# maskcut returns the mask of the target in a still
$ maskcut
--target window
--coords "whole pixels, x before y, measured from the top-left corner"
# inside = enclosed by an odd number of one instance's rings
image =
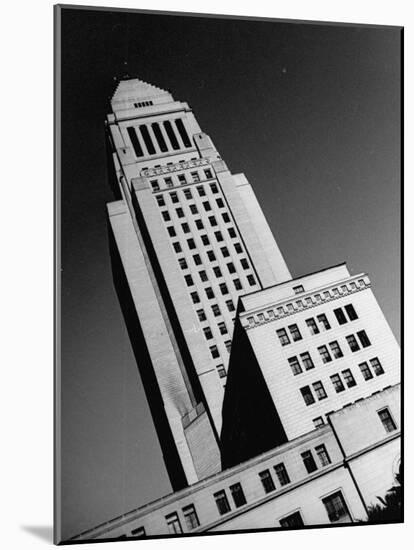
[[[309,450],[302,453],[301,454],[302,459],[307,472],[311,473],[317,470],[317,466],[312,453],[310,450]]]
[[[293,325],[288,326],[288,328],[292,336],[293,341],[298,341],[302,339],[302,337],[297,325],[295,324],[291,324]]]
[[[219,316],[221,312],[220,313],[220,309],[218,305],[216,304],[214,304],[211,308],[214,316]]]
[[[236,238],[236,233],[234,229],[235,228],[230,227],[228,230],[228,235],[229,233],[230,238]]]
[[[313,423],[315,428],[320,428],[324,426],[325,425],[323,417],[322,418],[321,416],[314,419],[313,418]]]
[[[206,320],[206,316],[204,310],[202,309],[198,310],[197,309],[197,314],[200,321],[204,321]]]
[[[280,520],[280,526],[286,528],[293,527],[297,527],[304,526],[304,523],[301,515],[300,512],[296,512],[292,514],[291,514]]]
[[[345,310],[351,322],[352,321],[358,319],[358,316],[352,304],[349,304],[344,306],[345,308]]]
[[[297,357],[295,356],[287,359],[294,375],[297,375],[303,372]]]
[[[202,230],[200,229],[204,229],[204,227],[203,223],[201,219],[197,219],[196,221],[195,219],[195,222],[197,229]]]
[[[246,504],[246,500],[242,487],[240,483],[237,483],[231,486],[230,485],[230,489],[234,503],[237,508],[245,504]]]
[[[209,239],[207,235],[202,235],[201,238],[203,245],[208,246],[210,243]]]
[[[179,252],[183,251],[182,250],[181,246],[179,242],[174,242],[173,245],[175,252],[179,253]]]
[[[373,375],[368,365],[368,363],[364,362],[358,365],[364,378],[367,381],[373,378]]]
[[[193,254],[193,258],[195,265],[201,265],[202,261],[201,260],[201,256],[200,258],[199,254],[195,254],[194,256]]]
[[[179,264],[182,270],[183,269],[187,269],[188,267],[187,263],[185,258],[180,258],[179,260]]]
[[[146,535],[145,528],[143,527],[139,527],[132,530],[131,531],[131,536],[136,537],[134,538],[145,537]]]
[[[216,278],[220,278],[222,275],[221,269],[217,266],[213,268],[213,271],[216,277]]]
[[[322,500],[327,512],[329,519],[331,523],[337,523],[350,522],[352,521],[347,508],[346,504],[342,495],[341,491],[339,491],[323,499]]]
[[[187,182],[185,174],[181,174],[179,175],[178,176],[179,183],[182,185],[185,185]]]
[[[127,130],[130,139],[134,149],[135,154],[138,158],[144,156],[140,143],[137,136],[136,131],[134,127],[128,127]],[[153,182],[151,182],[151,185],[153,185]],[[159,191],[159,186],[158,189]]]
[[[237,278],[233,280],[234,286],[236,290],[240,290],[242,289],[242,285],[239,279]]]
[[[310,369],[314,368],[314,364],[309,352],[305,352],[300,354],[300,357],[304,366],[306,370],[310,370]]]
[[[184,212],[182,208],[180,207],[178,208],[176,208],[176,213],[179,218],[183,218],[184,216]]]
[[[210,347],[210,352],[213,359],[218,358],[219,356],[219,354],[218,349],[216,345],[214,345]]]
[[[393,419],[392,418],[388,408],[384,408],[384,409],[378,411],[378,415],[386,431],[387,432],[391,432],[396,430],[396,425]]]
[[[165,206],[165,201],[163,196],[162,195],[158,195],[157,197],[156,195],[156,199],[159,206]]]
[[[202,282],[204,282],[208,281],[208,279],[206,271],[203,270],[199,272],[199,275]]]
[[[230,255],[228,250],[227,247],[222,247],[221,250],[223,257],[228,257]]]
[[[211,261],[215,261],[216,259],[215,255],[213,251],[208,251],[207,254],[209,260]]]
[[[356,386],[356,383],[354,378],[350,369],[345,369],[342,373],[343,377],[348,388],[350,388]]]
[[[242,264],[243,269],[247,270],[249,267],[249,265],[247,259],[243,258],[240,260],[241,266]]]
[[[176,232],[173,226],[169,226],[167,229],[168,232],[171,237],[172,237],[176,236]]]
[[[308,406],[316,402],[314,398],[313,395],[309,386],[305,386],[300,389],[302,395],[306,405]]]
[[[171,219],[170,215],[168,211],[163,211],[162,214],[163,219],[166,221],[170,221]]]
[[[192,291],[191,296],[193,303],[199,303],[200,301],[200,300],[199,296],[197,292],[193,292]]]
[[[370,362],[371,366],[374,371],[375,375],[378,376],[385,373],[382,366],[378,358],[374,358],[370,360]]]
[[[191,286],[195,284],[194,283],[191,275],[185,275],[185,279],[187,286]]]
[[[278,329],[276,332],[279,338],[281,345],[284,346],[290,344],[290,340],[288,335],[285,329],[284,328],[282,329]]]
[[[327,363],[332,361],[332,359],[328,350],[326,346],[325,345],[317,348],[320,354],[323,363]]]
[[[209,216],[209,220],[210,224],[212,227],[217,226],[217,222],[215,216]]]
[[[228,311],[230,311],[231,312],[235,310],[235,308],[234,304],[232,300],[228,300],[226,301],[226,305],[228,309]]]
[[[254,286],[255,284],[255,279],[253,275],[248,275],[247,278],[248,281],[250,286]]]
[[[325,314],[321,314],[317,316],[318,323],[319,322],[325,330],[329,330],[331,327]]]
[[[213,335],[211,330],[210,327],[207,327],[203,329],[204,335],[207,341],[213,338]]]
[[[181,224],[182,229],[184,233],[189,233],[190,231],[190,229],[188,223],[184,222],[186,223]]]
[[[198,173],[199,172],[191,172],[191,174],[193,182],[200,182],[200,177]]]
[[[306,323],[312,335],[318,334],[320,332],[318,327],[316,323],[314,318],[311,318],[306,320]]]
[[[223,365],[221,364],[217,366],[217,371],[219,375],[220,378],[225,378],[227,375],[226,371]]]
[[[215,183],[211,183],[213,184],[210,184],[210,187],[213,194],[214,194],[218,193],[218,189],[216,184]]]
[[[334,310],[334,313],[336,317],[339,324],[342,325],[348,322],[342,309],[343,308],[339,308]]]
[[[321,381],[318,381],[312,384],[312,385],[318,399],[319,400],[321,400],[327,397],[325,390]]]
[[[192,214],[196,214],[198,213],[198,209],[197,209],[196,205],[192,204],[190,206],[190,210]]]
[[[264,490],[266,494],[271,492],[275,490],[275,485],[273,479],[269,470],[266,470],[259,473],[259,477],[262,483]]]
[[[162,152],[167,152],[168,150],[163,134],[162,135],[158,122],[157,124],[156,122],[151,124],[156,140],[161,151]]]
[[[363,330],[357,332],[357,335],[363,348],[365,348],[371,345],[371,343],[365,331]]]
[[[354,335],[348,335],[350,336],[346,336],[346,339],[350,348],[352,352],[355,352],[359,350],[360,348],[358,343]]]
[[[290,483],[290,479],[284,463],[280,463],[276,465],[275,466],[274,468],[280,484],[282,486],[286,485]]]
[[[221,198],[217,198],[219,199],[216,199],[217,206],[220,208],[223,208],[224,207],[224,203],[222,199]]]
[[[182,533],[182,530],[180,522],[177,513],[173,513],[166,516],[166,520],[168,528],[169,533],[173,534],[177,534]]]
[[[216,238],[217,242],[219,242],[223,241],[223,237],[221,232],[219,231],[217,231],[214,233]]]
[[[208,299],[213,299],[214,297],[214,293],[211,287],[207,287],[205,290],[206,295]]]
[[[202,186],[198,186],[197,189],[199,196],[202,197],[206,195],[204,188]]]
[[[211,206],[209,202],[208,201],[204,201],[206,202],[203,202],[203,206],[206,212],[207,211],[211,211]]]
[[[221,334],[223,335],[228,333],[228,331],[224,322],[220,322],[219,324],[218,322],[218,327]]]
[[[194,241],[195,240],[191,238],[187,240],[188,245],[189,249],[193,249],[197,247],[196,246]]]
[[[230,353],[231,349],[231,340],[226,340],[224,343],[225,346],[228,353]]]
[[[179,202],[178,196],[176,192],[172,192],[171,194],[170,192],[170,196],[173,203],[175,203]]]
[[[338,342],[336,341],[332,341],[334,342],[329,343],[329,345],[331,349],[333,355],[335,359],[343,357],[343,354]]]
[[[326,466],[332,463],[324,444],[322,444],[315,447],[315,450],[322,467]]]
[[[214,496],[217,506],[220,515],[223,515],[227,513],[231,510],[230,507],[226,494],[224,490],[222,490],[214,494]]]
[[[173,182],[171,177],[166,177],[168,178],[164,178],[164,181],[167,187],[168,188],[172,188],[173,186]]]
[[[188,505],[182,509],[186,525],[188,530],[191,530],[196,528],[200,525],[196,511],[194,505]]]
[[[187,200],[193,199],[192,198],[192,193],[190,189],[185,189],[184,191],[184,195]]]
[[[333,385],[337,394],[345,390],[345,388],[339,375],[337,374],[335,374],[330,377]]]
[[[222,218],[225,223],[229,223],[230,222],[230,218],[228,214],[229,213],[224,212],[223,214],[222,212]]]
[[[169,139],[174,150],[178,150],[180,147],[173,129],[170,121],[168,120],[167,120],[163,122],[164,127],[167,133]]]
[[[220,290],[223,296],[229,293],[228,288],[226,283],[221,283],[219,286]]]
[[[236,253],[240,254],[241,253],[243,252],[240,243],[236,243],[235,242],[234,247],[236,251]]]
[[[191,147],[191,143],[187,133],[186,129],[182,120],[180,119],[175,119],[175,124],[182,140],[184,145],[187,149]]]
[[[210,169],[206,169],[204,170],[205,176],[208,179],[212,179],[213,177],[212,173]]]
[[[295,294],[299,294],[304,292],[304,288],[303,285],[300,285],[293,287],[293,290]]]

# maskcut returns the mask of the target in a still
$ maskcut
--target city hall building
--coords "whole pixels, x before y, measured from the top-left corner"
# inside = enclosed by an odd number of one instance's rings
[[[202,131],[188,103],[175,100],[170,93],[134,78],[119,81],[106,123],[111,164],[115,167],[111,182],[118,200],[107,205],[114,281],[174,493],[92,528],[70,540],[109,539],[356,522],[366,520],[368,507],[392,485],[400,463],[400,350],[372,291],[368,274],[351,275],[344,263],[293,279],[250,185],[244,174],[232,174],[207,134]]]

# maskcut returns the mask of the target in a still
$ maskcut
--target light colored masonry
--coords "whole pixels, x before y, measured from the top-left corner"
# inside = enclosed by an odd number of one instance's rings
[[[112,99],[112,112],[107,119],[111,159],[114,164],[119,200],[108,205],[114,278],[171,481],[175,492],[85,532],[71,540],[124,538],[352,522],[367,519],[367,508],[392,485],[400,462],[399,348],[371,290],[367,274],[351,275],[344,264],[292,279],[249,183],[243,175],[232,175],[220,157],[210,138],[201,130],[188,104],[175,101],[170,93],[135,79],[121,80]]]

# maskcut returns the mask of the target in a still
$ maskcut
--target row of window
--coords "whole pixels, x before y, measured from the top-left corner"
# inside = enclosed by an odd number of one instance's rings
[[[190,171],[191,180],[188,179],[188,175],[184,173],[175,176],[177,184],[182,185],[186,185],[190,183],[199,183],[201,180],[200,174],[198,170]],[[165,188],[174,188],[174,181],[173,176],[163,177]],[[160,191],[160,185],[159,180],[155,179],[150,181],[151,186],[153,191],[156,192]],[[204,177],[207,179],[213,179],[213,174],[211,169],[204,169]],[[203,186],[197,186],[197,190],[200,197],[207,196]],[[192,193],[190,189],[184,189],[184,197],[189,200],[189,199],[193,198]],[[217,184],[213,183],[210,186],[211,190],[214,194],[218,194],[218,189]],[[162,195],[157,197],[157,201],[160,206],[165,205],[165,200]],[[178,196],[171,194],[171,199],[174,203],[178,202]]]
[[[351,522],[352,520],[343,496],[340,490],[322,499],[322,503],[324,504],[328,517],[331,523],[342,523]],[[286,516],[279,521],[281,527],[287,528],[300,527],[305,525],[300,511],[296,511]]]
[[[185,148],[191,148],[192,145],[183,122],[180,118],[173,121],[168,120],[161,122],[155,122],[151,124],[140,124],[138,127],[132,126],[127,127],[127,132],[137,158],[145,156],[144,145],[148,155],[153,155],[157,154],[156,145],[163,154],[172,150],[178,150],[182,147],[179,142],[178,134]]]
[[[212,359],[215,359],[220,357],[220,354],[217,345],[213,345],[209,348]],[[230,353],[231,349],[231,340],[226,340],[224,343],[225,346],[228,353]]]
[[[150,101],[145,101],[134,103],[134,106],[137,108],[145,107],[154,105],[153,104],[153,101],[149,100]]]
[[[307,406],[314,404],[318,400],[322,400],[327,398],[327,394],[321,381],[312,382],[313,393],[309,385],[300,388],[300,391]],[[341,374],[337,373],[330,376],[331,382],[337,394],[347,389],[345,387],[351,388],[357,385],[357,384],[350,368],[341,371]],[[374,358],[369,360],[370,367],[366,361],[358,365],[361,371],[363,377],[366,381],[374,378],[373,371],[377,377],[384,374],[384,370],[377,356]],[[318,419],[314,419],[315,427],[319,427],[324,422],[320,416]],[[322,422],[319,424],[319,418]]]
[[[287,327],[288,328],[290,335],[285,328],[279,329],[276,331],[282,346],[285,346],[291,343],[291,338],[294,343],[302,339],[302,335],[296,323]],[[316,320],[314,317],[305,320],[307,326],[311,334],[314,335],[319,334],[321,330],[331,330],[331,325],[325,313],[316,316]],[[344,308],[335,308],[333,311],[338,322],[341,326],[349,321],[358,320],[358,316],[352,304],[344,305]]]

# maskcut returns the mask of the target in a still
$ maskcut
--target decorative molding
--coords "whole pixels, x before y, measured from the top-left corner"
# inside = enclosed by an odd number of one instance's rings
[[[177,172],[188,169],[195,168],[202,166],[210,165],[210,160],[206,158],[202,158],[200,159],[192,160],[183,162],[175,163],[171,165],[165,165],[158,168],[143,169],[140,173],[142,177],[149,177],[160,176],[166,174]]]

